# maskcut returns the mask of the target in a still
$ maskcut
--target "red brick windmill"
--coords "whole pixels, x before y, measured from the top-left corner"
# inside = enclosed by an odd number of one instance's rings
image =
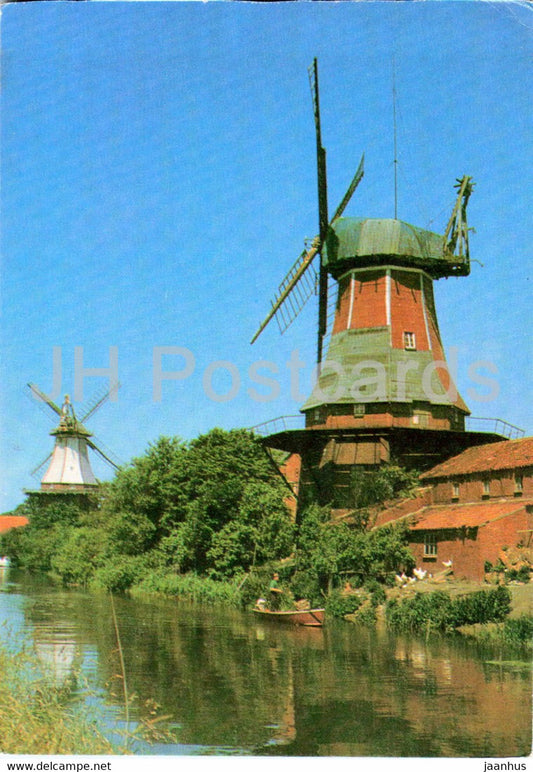
[[[289,326],[317,287],[318,301],[318,378],[312,393],[301,409],[306,418],[306,430],[274,434],[265,441],[270,446],[298,452],[318,483],[323,474],[319,471],[331,466],[374,465],[395,456],[404,462],[418,463],[423,456],[428,464],[461,447],[466,437],[457,442],[457,435],[463,432],[469,410],[455,388],[445,359],[434,302],[433,281],[442,277],[469,275],[470,265],[466,208],[474,185],[467,175],[457,181],[457,199],[444,234],[437,234],[399,220],[341,217],[363,174],[363,160],[341,204],[329,221],[327,202],[326,157],[321,138],[317,63],[315,58],[311,71],[317,147],[319,232],[310,250],[303,252],[281,284],[271,310],[251,342],[255,340],[275,315],[282,332]],[[322,362],[326,331],[328,275],[337,283],[337,296],[327,355]]]

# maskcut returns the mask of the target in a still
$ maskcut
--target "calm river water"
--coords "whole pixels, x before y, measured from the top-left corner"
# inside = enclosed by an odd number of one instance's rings
[[[136,751],[147,754],[238,754],[298,756],[452,756],[475,757],[528,755],[531,747],[531,698],[530,669],[516,664],[494,663],[499,655],[462,640],[435,638],[426,643],[422,638],[404,637],[343,622],[328,625],[323,629],[282,629],[249,613],[195,606],[171,600],[141,601],[117,596],[115,603],[130,693],[136,693],[130,717],[133,723],[155,711],[168,716],[177,741],[138,745]],[[0,576],[0,638],[16,646],[24,633],[44,664],[52,668],[58,681],[75,677],[80,695],[110,735],[125,722],[119,661],[110,598],[63,590],[6,570]]]

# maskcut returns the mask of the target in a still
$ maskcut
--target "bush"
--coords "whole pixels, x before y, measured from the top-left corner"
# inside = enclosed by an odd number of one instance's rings
[[[290,588],[296,600],[307,599],[313,607],[318,607],[322,605],[324,601],[324,597],[321,591],[319,580],[317,574],[310,570],[297,571],[291,579]]]
[[[374,590],[371,594],[371,603],[372,607],[376,608],[381,605],[383,605],[386,601],[386,593],[383,587],[379,586],[378,588]]]
[[[524,565],[517,569],[511,568],[506,572],[505,577],[507,581],[517,581],[527,583],[530,581],[530,566]]]
[[[303,513],[296,546],[296,565],[299,572],[314,575],[321,590],[325,592],[338,584],[343,576],[350,575],[350,579],[355,583],[366,580],[371,577],[382,580],[400,570],[411,568],[416,564],[408,546],[408,533],[405,524],[387,526],[373,531],[363,532],[352,529],[344,522],[331,522],[328,509],[312,505]]]
[[[95,573],[88,583],[91,590],[103,590],[111,592],[123,592],[128,589],[134,584],[141,581],[147,570],[147,561],[144,555],[136,557],[125,555],[121,555],[115,557],[107,564],[96,569]]]
[[[357,622],[364,625],[373,625],[376,621],[376,609],[372,606],[367,606],[358,613],[357,612],[356,621]]]
[[[405,599],[400,602],[392,600],[387,604],[386,611],[387,622],[391,627],[401,630],[419,631],[433,629],[444,631],[468,624],[502,621],[510,611],[511,597],[507,588],[500,586],[493,590],[477,592],[453,599],[445,592],[417,593],[413,598]]]
[[[344,617],[345,615],[354,613],[361,606],[361,600],[358,596],[353,594],[345,595],[339,591],[333,591],[328,595],[325,607],[326,612],[328,616],[340,618]]]
[[[502,633],[502,638],[508,643],[533,646],[533,617],[524,615],[517,618],[506,619],[503,626]]]
[[[500,586],[490,591],[481,591],[460,597],[452,601],[451,612],[451,622],[454,627],[466,624],[471,624],[502,621],[509,614],[511,607],[511,597],[507,588]]]
[[[70,526],[62,532],[56,544],[56,548],[51,560],[51,568],[62,580],[64,584],[77,584],[86,586],[93,574],[95,569],[103,559],[103,550],[106,539],[102,531],[88,527],[78,527]]]

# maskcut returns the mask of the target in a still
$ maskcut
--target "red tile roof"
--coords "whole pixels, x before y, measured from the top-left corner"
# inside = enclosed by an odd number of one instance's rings
[[[0,533],[3,533],[13,528],[24,526],[28,524],[28,518],[23,516],[0,516]]]
[[[469,448],[458,455],[438,465],[421,475],[421,479],[431,479],[504,469],[519,469],[533,465],[533,436],[520,439],[503,441]]]
[[[420,491],[416,497],[399,501],[392,502],[384,509],[377,511],[373,528],[378,528],[388,523],[403,519],[416,512],[418,512],[423,508],[429,506],[431,502],[431,489],[428,485],[428,487]]]
[[[414,516],[414,521],[410,526],[410,530],[430,530],[482,526],[497,519],[508,516],[524,509],[527,503],[532,504],[532,501],[518,501],[514,501],[433,506],[421,509]]]

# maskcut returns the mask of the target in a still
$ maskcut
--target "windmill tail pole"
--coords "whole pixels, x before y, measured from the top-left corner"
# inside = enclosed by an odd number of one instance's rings
[[[313,245],[307,253],[296,273],[290,283],[275,302],[271,310],[251,340],[252,345],[271,320],[303,274],[319,251],[321,247],[320,237],[315,237]]]

